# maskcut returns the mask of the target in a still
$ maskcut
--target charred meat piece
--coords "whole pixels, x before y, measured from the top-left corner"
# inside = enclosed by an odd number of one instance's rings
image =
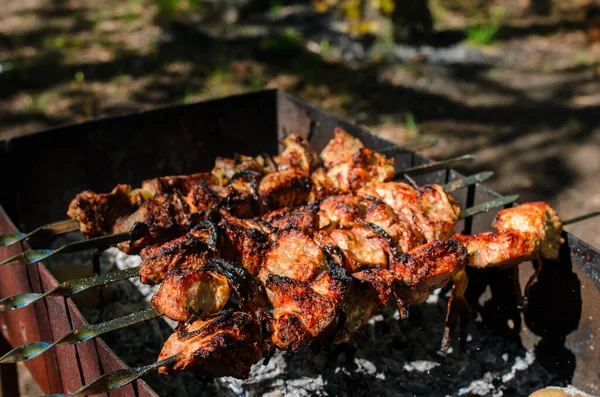
[[[159,244],[181,235],[185,232],[187,224],[187,218],[188,210],[186,205],[180,198],[178,194],[167,196],[157,196],[150,200],[143,203],[139,209],[129,215],[120,218],[115,221],[111,232],[116,233],[129,232],[135,223],[141,223],[145,225],[146,231],[140,239],[133,241],[124,242],[119,244],[119,249],[128,254],[136,254],[144,247],[153,244]]]
[[[267,254],[259,274],[261,280],[264,284],[270,274],[287,277],[304,282],[309,282],[325,269],[327,265],[326,259],[321,249],[312,238],[298,230],[289,230],[281,233],[276,241],[270,249]]]
[[[318,229],[332,230],[336,228],[345,228],[353,226],[358,218],[362,217],[364,208],[360,204],[360,198],[352,195],[337,195],[328,197],[321,202],[318,213],[319,221]]]
[[[295,207],[307,203],[311,187],[309,176],[299,169],[292,168],[285,170],[272,173],[265,176],[260,182],[258,189],[258,194],[262,208],[272,210],[288,207]]]
[[[469,262],[469,266],[478,268],[499,267],[506,267],[514,265],[524,261],[534,259],[539,247],[539,242],[537,238],[534,234],[515,230],[505,230],[498,232],[486,232],[473,235],[456,235],[453,237],[460,241],[466,248],[470,256]]]
[[[415,238],[419,241],[421,233],[425,240],[429,242],[441,239],[446,239],[452,236],[454,227],[460,216],[460,207],[449,194],[445,193],[440,185],[427,185],[417,190],[406,184],[395,182],[384,182],[380,183],[370,183],[359,190],[358,194],[379,198],[391,207],[400,219],[411,225],[411,229],[416,233]]]
[[[159,290],[152,299],[151,303],[159,313],[177,321],[184,322],[194,315],[204,317],[221,311],[229,299],[230,293],[230,286],[226,277],[215,272],[198,270],[175,268],[168,272],[161,285]]]
[[[201,269],[209,258],[214,257],[218,255],[218,248],[213,240],[212,231],[198,227],[193,229],[190,233],[161,245],[152,246],[144,248],[141,252],[142,261],[139,273],[141,282],[148,284],[153,284],[160,283],[170,269],[177,268],[188,268],[197,270]]]
[[[270,274],[267,279],[265,284],[270,293],[273,312],[271,326],[272,334],[271,338],[274,345],[283,350],[297,351],[301,347],[317,338],[325,338],[328,332],[334,332],[337,318],[336,306],[333,300],[316,292],[306,283],[287,277]]]
[[[264,260],[265,254],[271,245],[270,230],[258,221],[254,220],[240,219],[224,213],[222,219],[219,224],[220,228],[225,232],[226,237],[223,241],[223,255],[227,258],[241,263],[244,268],[253,276],[258,275],[261,265]]]
[[[313,203],[308,205],[294,208],[285,208],[269,212],[262,217],[265,222],[271,226],[281,231],[293,229],[301,231],[310,234],[316,230],[317,220],[317,213],[319,209],[319,206]]]
[[[396,281],[395,291],[398,297],[406,304],[418,304],[424,302],[433,290],[447,284],[455,274],[464,268],[470,259],[466,249],[458,240],[452,238],[447,240],[437,240],[418,247],[412,250],[399,261],[391,266],[391,270],[396,276]],[[411,279],[407,284],[406,279]]]
[[[130,185],[116,185],[112,192],[103,194],[98,194],[88,190],[78,194],[70,203],[67,215],[80,223],[80,231],[88,238],[97,237],[111,233],[113,225],[117,219],[130,214],[137,207],[131,202],[138,203],[137,197],[131,197],[132,191]]]
[[[335,164],[349,162],[355,154],[359,152],[364,147],[362,143],[359,139],[355,138],[339,127],[334,130],[334,137],[323,150],[320,155],[321,158],[325,167],[328,168]]]
[[[217,183],[222,186],[227,184],[240,172],[252,171],[260,175],[276,171],[276,170],[270,162],[262,156],[253,157],[242,155],[237,155],[232,159],[221,157],[216,157],[215,165],[212,171],[212,175]]]
[[[386,157],[367,148],[363,148],[356,152],[348,162],[336,163],[327,168],[326,174],[331,191],[345,192],[357,190],[369,182],[383,182],[389,180],[395,176],[394,161]]]
[[[173,366],[159,368],[159,373],[166,374],[189,369],[201,376],[219,377],[228,376],[243,378],[249,374],[251,367],[263,357],[267,347],[261,336],[260,325],[248,314],[241,312],[225,311],[213,317],[203,320],[197,320],[190,324],[186,324],[174,332],[165,343],[158,358],[159,361],[175,355],[179,355],[177,360]]]
[[[388,300],[392,290],[393,276],[386,270],[374,268],[351,274],[341,267],[337,266],[332,266],[311,283],[311,288],[318,293],[333,300],[336,304],[340,313],[339,322],[336,333],[331,341],[335,343],[347,343]]]
[[[142,190],[151,194],[151,196],[160,195],[167,195],[175,192],[179,192],[185,195],[198,183],[202,181],[209,183],[216,183],[213,179],[212,173],[208,172],[200,173],[186,175],[160,177],[144,181],[141,187]]]
[[[307,141],[296,135],[291,134],[280,142],[286,147],[280,155],[274,157],[274,160],[277,165],[279,170],[285,170],[291,168],[301,169],[307,175],[314,171],[319,165],[319,160],[317,154]]]
[[[345,259],[343,263],[344,267],[351,272],[358,271],[365,268],[375,266],[383,268],[387,268],[390,261],[390,256],[392,256],[390,244],[383,236],[372,229],[358,224],[351,229],[335,229],[328,235],[334,244],[342,250]]]
[[[554,209],[544,202],[533,202],[522,204],[512,208],[505,209],[499,212],[492,226],[500,232],[508,230],[516,230],[525,233],[529,233],[533,234],[538,242],[539,246],[538,250],[541,257],[548,259],[558,259],[559,251],[561,245],[563,241],[562,234],[562,221]]]
[[[425,185],[419,189],[417,196],[419,207],[421,211],[418,214],[420,218],[421,229],[422,229],[428,242],[436,240],[442,240],[450,238],[454,233],[454,228],[460,216],[461,212],[459,204],[454,200],[452,196],[443,191],[441,185]]]

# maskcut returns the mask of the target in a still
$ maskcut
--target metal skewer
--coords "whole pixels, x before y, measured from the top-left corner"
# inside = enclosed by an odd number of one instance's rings
[[[460,218],[462,219],[470,217],[480,213],[486,212],[494,208],[502,207],[503,206],[514,202],[518,200],[519,195],[512,195],[508,196],[504,196],[481,204],[465,209],[461,214]]]
[[[178,354],[155,363],[144,366],[118,370],[105,374],[88,384],[83,386],[71,394],[50,394],[43,397],[66,397],[85,396],[106,393],[124,386],[157,369],[160,367],[172,364],[179,358]]]
[[[444,160],[437,161],[408,168],[397,172],[395,177],[392,179],[395,179],[403,177],[403,174],[409,174],[413,175],[422,173],[429,172],[440,169],[449,168],[470,163],[474,161],[475,157],[469,153],[465,155],[459,156]]]
[[[11,363],[24,361],[32,359],[40,355],[55,346],[69,344],[78,344],[106,333],[145,321],[160,317],[160,315],[154,308],[150,308],[143,311],[117,318],[103,323],[84,326],[71,331],[52,343],[48,342],[35,342],[21,345],[13,349],[0,358],[0,363]]]
[[[0,263],[0,266],[13,262],[18,261],[22,264],[27,264],[36,263],[60,253],[69,253],[81,251],[94,248],[99,248],[108,246],[132,239],[132,233],[128,232],[122,232],[124,233],[119,233],[66,244],[54,250],[48,249],[31,250],[13,256]]]
[[[572,218],[562,222],[563,226],[564,226],[575,223],[592,218],[598,216],[600,216],[600,211],[596,211],[587,214]]]
[[[43,225],[28,233],[17,232],[1,234],[0,237],[0,247],[9,246],[28,239],[36,235],[49,235],[49,236],[62,234],[74,231],[79,230],[79,222],[69,219]]]
[[[26,293],[13,295],[0,300],[0,311],[6,311],[18,309],[29,305],[48,296],[63,296],[68,297],[79,293],[89,288],[106,285],[133,277],[138,276],[138,267],[127,269],[102,275],[67,281],[44,293]]]
[[[441,185],[442,189],[446,192],[452,192],[461,188],[471,185],[484,182],[485,181],[492,177],[494,173],[491,171],[485,171],[473,175],[452,181],[445,184]]]

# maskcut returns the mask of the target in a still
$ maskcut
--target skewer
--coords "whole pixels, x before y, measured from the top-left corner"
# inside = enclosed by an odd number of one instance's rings
[[[69,297],[90,288],[94,287],[107,285],[115,282],[124,280],[138,275],[138,267],[134,267],[119,271],[107,273],[107,274],[67,281],[44,293],[26,293],[13,295],[0,300],[0,311],[8,311],[18,309],[29,305],[48,296],[60,296]]]
[[[68,219],[41,226],[29,233],[17,232],[0,234],[0,247],[7,246],[26,240],[35,235],[48,233],[50,236],[54,236],[78,230],[79,228],[79,223],[73,219]],[[445,160],[408,168],[397,172],[396,176],[399,178],[406,174],[418,174],[446,167],[450,167],[471,162],[474,159],[472,155],[465,155]],[[21,253],[13,257],[8,259],[0,264],[1,267],[4,264],[15,260],[21,256]],[[34,258],[26,263],[34,263],[48,257],[44,257],[41,259]],[[402,147],[389,148],[399,151]],[[489,177],[477,181],[477,183],[481,182],[489,178]]]
[[[129,232],[118,233],[70,243],[53,250],[47,249],[30,250],[13,256],[0,263],[0,266],[13,262],[18,261],[22,264],[30,264],[39,262],[60,253],[70,253],[82,251],[90,249],[107,247],[128,240],[136,240],[144,235],[147,229],[142,223],[135,223]]]
[[[568,220],[562,222],[563,226],[564,226],[575,223],[592,218],[598,216],[600,216],[600,211],[596,211],[587,214],[572,218]]]
[[[87,249],[103,247],[115,244],[130,239],[135,240],[138,234],[142,232],[141,227],[136,229],[135,224],[131,232],[127,233],[115,234],[72,243],[63,246],[55,250],[42,249],[36,250],[31,250],[24,253],[20,253],[13,256],[0,263],[0,266],[19,260],[23,258],[22,264],[27,264],[36,263],[62,252],[64,253],[82,251]],[[442,186],[443,190],[447,192],[451,192],[470,185],[483,182],[491,177],[494,173],[489,171],[476,174],[450,182]],[[61,221],[64,223],[76,221]]]
[[[519,195],[510,195],[497,198],[481,204],[465,209],[461,214],[460,218],[462,219],[470,217],[480,213],[486,212],[492,209],[500,207],[514,202],[518,200]]]
[[[461,188],[483,182],[487,180],[492,177],[494,173],[491,171],[485,171],[455,180],[442,185],[441,186],[444,191],[448,193],[452,192]]]
[[[150,308],[143,311],[117,318],[103,323],[85,326],[72,330],[54,342],[35,342],[21,345],[13,349],[0,358],[0,363],[11,363],[25,361],[37,357],[55,346],[69,344],[78,344],[109,332],[159,317],[161,316],[154,308]]]
[[[76,220],[68,219],[41,226],[28,233],[17,232],[11,233],[7,233],[0,235],[0,247],[9,246],[28,239],[36,235],[46,235],[50,236],[57,235],[79,230],[79,224]]]
[[[470,163],[474,161],[475,157],[471,154],[463,155],[451,158],[445,160],[437,161],[421,165],[408,168],[397,172],[394,179],[399,178],[408,173],[413,175],[432,171],[446,168],[450,168]]]
[[[90,383],[81,387],[81,388],[70,394],[50,394],[42,397],[66,397],[85,396],[106,393],[124,386],[157,369],[160,367],[172,364],[179,358],[179,353],[160,361],[144,366],[117,370],[103,375]]]
[[[0,312],[18,309],[31,304],[48,296],[70,296],[81,292],[86,289],[119,281],[129,278],[137,276],[139,267],[135,267],[110,273],[104,275],[68,281],[43,294],[37,293],[26,293],[13,295],[0,300]],[[467,216],[473,216],[491,209],[504,206],[517,200],[519,195],[513,195],[495,199],[477,206],[466,209],[461,215],[461,219]]]

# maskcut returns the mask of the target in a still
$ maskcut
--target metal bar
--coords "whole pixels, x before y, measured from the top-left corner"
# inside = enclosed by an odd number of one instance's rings
[[[511,196],[506,196],[495,199],[472,207],[465,209],[461,214],[461,218],[467,218],[490,210],[496,208],[501,207],[507,204],[514,202],[518,200],[519,195],[509,195]]]
[[[13,295],[0,300],[0,311],[6,311],[18,309],[27,306],[48,296],[63,296],[68,297],[79,293],[90,288],[105,285],[133,277],[138,276],[138,267],[134,267],[102,275],[67,281],[44,293],[26,293]]]
[[[17,232],[1,234],[0,237],[0,247],[8,246],[28,239],[35,235],[49,235],[49,236],[62,234],[74,231],[79,230],[79,222],[71,219],[67,219],[41,226],[28,233]]]
[[[18,261],[22,264],[27,264],[36,263],[60,253],[69,253],[81,251],[89,249],[105,247],[112,245],[131,239],[131,232],[124,232],[122,233],[114,234],[71,243],[62,246],[54,250],[46,249],[32,250],[15,255],[0,263],[0,266],[13,262]]]
[[[600,216],[600,211],[596,211],[587,214],[576,217],[563,221],[563,226],[575,223],[592,218],[598,216]]]
[[[162,366],[173,364],[179,357],[179,353],[160,361],[145,366],[123,369],[108,373],[100,377],[70,394],[50,394],[43,397],[66,397],[85,396],[97,394],[103,394],[124,386],[157,369]]]
[[[38,356],[57,345],[72,344],[78,344],[109,332],[123,328],[159,317],[161,316],[154,308],[150,308],[144,311],[121,317],[99,324],[89,325],[75,329],[64,335],[54,342],[35,342],[21,345],[9,351],[0,358],[0,364],[20,362],[32,359]]]
[[[481,172],[467,177],[455,180],[442,185],[442,189],[446,192],[452,192],[461,188],[476,184],[481,183],[487,180],[492,177],[494,173],[490,171],[484,171],[486,172]]]
[[[473,155],[468,154],[444,160],[438,161],[433,162],[413,167],[408,168],[397,172],[394,179],[400,178],[406,173],[414,174],[418,174],[432,171],[442,169],[447,167],[450,168],[460,165],[471,163],[475,159]]]

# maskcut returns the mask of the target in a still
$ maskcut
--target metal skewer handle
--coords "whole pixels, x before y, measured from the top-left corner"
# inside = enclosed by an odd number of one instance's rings
[[[0,358],[0,363],[9,363],[25,361],[35,358],[57,345],[76,344],[89,340],[105,333],[126,327],[161,316],[154,308],[150,308],[144,311],[121,317],[103,323],[84,326],[71,331],[52,343],[48,342],[35,342],[21,345],[13,349]]]
[[[50,394],[43,397],[66,397],[85,396],[97,394],[103,394],[124,386],[157,369],[162,366],[169,365],[173,363],[179,358],[179,354],[178,354],[149,365],[139,367],[117,370],[106,374],[100,377],[70,394]]]
[[[102,275],[67,281],[44,293],[26,293],[13,295],[0,300],[0,311],[6,311],[18,309],[29,305],[48,296],[72,296],[90,288],[105,285],[133,277],[138,276],[138,267],[134,267]]]
[[[0,263],[0,266],[13,262],[19,261],[23,264],[29,264],[36,263],[60,253],[70,253],[95,248],[99,248],[108,246],[131,239],[131,232],[124,232],[122,233],[114,234],[75,242],[64,245],[54,250],[48,249],[31,250],[13,256]]]
[[[44,235],[57,235],[79,230],[79,222],[69,219],[43,225],[28,233],[17,232],[1,234],[0,237],[0,247],[9,246],[27,239],[37,234]]]
[[[395,179],[401,178],[405,174],[409,174],[413,175],[432,171],[447,168],[449,168],[470,163],[475,159],[473,155],[468,154],[440,161],[437,161],[408,168],[401,170],[396,173]]]
[[[495,199],[472,207],[465,209],[461,214],[461,219],[471,217],[480,213],[486,212],[492,209],[500,207],[514,202],[518,200],[519,195],[509,195],[511,196],[506,196]]]

